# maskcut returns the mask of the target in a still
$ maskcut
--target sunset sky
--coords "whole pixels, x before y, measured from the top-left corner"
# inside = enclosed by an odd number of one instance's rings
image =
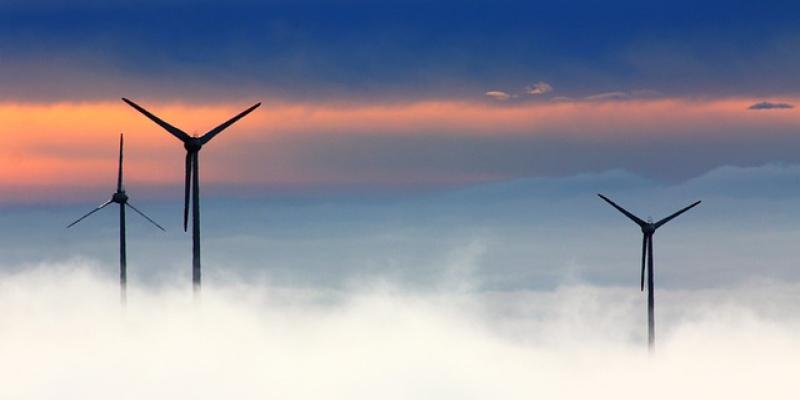
[[[663,182],[678,183],[723,166],[747,167],[799,161],[797,133],[800,117],[794,105],[800,96],[798,6],[732,2],[579,2],[566,5],[511,2],[231,2],[227,8],[205,2],[170,1],[108,3],[85,0],[71,3],[6,1],[0,4],[0,173],[1,201],[27,202],[30,196],[59,186],[72,198],[112,181],[117,134],[127,134],[129,182],[139,184],[158,198],[162,187],[181,182],[182,151],[178,142],[119,100],[127,96],[189,133],[201,134],[258,100],[265,105],[227,131],[203,151],[202,180],[209,184],[268,188],[277,191],[311,187],[412,188],[449,187],[528,177],[558,177],[620,169]]]

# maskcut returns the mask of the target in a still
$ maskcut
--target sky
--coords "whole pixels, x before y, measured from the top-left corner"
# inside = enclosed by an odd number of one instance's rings
[[[800,6],[790,2],[689,1],[539,2],[501,1],[72,1],[0,1],[0,303],[0,358],[16,361],[0,366],[0,374],[18,378],[0,388],[1,398],[43,399],[59,387],[61,398],[102,399],[115,387],[130,387],[129,398],[170,396],[199,381],[193,397],[310,398],[323,391],[333,398],[531,398],[637,397],[649,386],[663,399],[702,393],[712,398],[786,398],[796,364],[800,272],[796,262],[800,215]],[[190,235],[182,231],[183,144],[123,102],[125,96],[191,135],[201,135],[255,103],[263,105],[213,139],[200,153],[204,291],[201,303],[191,303]],[[639,292],[640,229],[598,198],[605,194],[644,219],[657,220],[699,199],[702,204],[659,229],[654,240],[658,358],[645,358],[645,293]],[[67,230],[65,226],[109,198],[115,187],[119,134],[125,134],[125,187],[132,203],[168,229],[164,233],[128,212],[129,309],[120,315],[117,293],[118,216],[111,206]]]
[[[230,2],[223,6],[210,2],[76,2],[72,3],[4,1],[0,6],[0,68],[3,169],[0,183],[7,201],[57,185],[95,187],[108,179],[99,172],[113,160],[117,133],[128,133],[130,180],[155,187],[180,181],[180,144],[119,100],[128,97],[190,133],[200,134],[259,100],[265,105],[207,148],[203,174],[208,184],[327,188],[346,185],[388,189],[450,186],[519,178],[564,176],[620,169],[663,181],[679,182],[724,166],[758,166],[774,162],[796,163],[796,124],[798,15],[795,5],[743,2],[579,2],[566,5],[517,2]]]

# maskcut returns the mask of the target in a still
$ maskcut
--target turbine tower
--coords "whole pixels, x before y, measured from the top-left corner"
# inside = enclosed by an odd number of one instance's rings
[[[194,292],[196,296],[201,287],[200,227],[199,194],[199,150],[219,133],[260,106],[261,102],[254,105],[201,136],[192,136],[162,120],[129,99],[123,98],[122,100],[183,142],[184,148],[186,149],[185,168],[184,231],[187,231],[190,196],[191,189],[193,250],[192,257],[192,276]]]
[[[121,302],[123,306],[126,304],[127,299],[126,295],[127,277],[126,250],[126,236],[125,213],[125,206],[129,207],[164,232],[166,230],[131,204],[124,188],[123,181],[123,136],[121,133],[120,138],[119,160],[117,186],[116,191],[109,200],[99,206],[67,226],[69,228],[96,212],[113,203],[119,204],[120,232],[120,278]]]
[[[652,353],[654,349],[655,343],[654,298],[653,256],[653,235],[657,229],[678,216],[701,203],[701,201],[696,202],[657,222],[648,221],[644,221],[615,203],[611,200],[599,193],[598,196],[615,208],[638,225],[639,225],[643,234],[642,251],[641,284],[641,290],[644,291],[645,269],[645,264],[647,264],[648,315],[648,347]]]

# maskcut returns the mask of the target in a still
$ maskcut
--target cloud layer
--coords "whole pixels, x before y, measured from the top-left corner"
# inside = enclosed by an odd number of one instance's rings
[[[359,188],[317,190],[257,188],[245,193],[227,186],[204,185],[202,230],[204,276],[212,283],[236,277],[246,281],[262,279],[280,285],[301,288],[343,288],[356,279],[388,280],[410,291],[430,291],[455,274],[483,291],[542,290],[573,282],[637,289],[641,234],[638,228],[595,195],[605,194],[643,218],[659,219],[699,199],[704,203],[658,231],[655,242],[657,287],[672,290],[728,287],[758,278],[789,282],[800,281],[793,250],[799,239],[800,167],[769,165],[756,168],[725,167],[680,184],[666,184],[620,170],[558,178],[529,178],[446,189]],[[40,264],[72,259],[102,266],[110,281],[117,274],[118,218],[113,207],[102,211],[67,231],[64,227],[111,195],[103,190],[86,202],[7,205],[0,209],[0,241],[0,257],[9,271],[22,270]],[[134,214],[128,218],[128,248],[129,278],[137,285],[159,287],[172,280],[188,285],[190,273],[191,239],[182,229],[182,187],[176,184],[163,200],[152,201],[154,194],[136,185],[126,187],[137,205],[169,230],[162,233]]]
[[[323,396],[333,399],[483,399],[488,398],[525,399],[533,397],[635,399],[650,390],[654,399],[670,399],[690,395],[744,399],[762,396],[777,399],[792,398],[798,357],[796,286],[771,284],[713,292],[661,292],[657,356],[649,358],[643,345],[643,302],[638,292],[580,286],[566,287],[550,292],[522,292],[500,295],[445,291],[421,296],[397,291],[386,285],[368,285],[347,293],[288,292],[268,286],[246,285],[207,287],[200,304],[191,304],[188,291],[133,291],[127,312],[121,312],[116,301],[116,289],[79,265],[61,265],[4,276],[0,284],[0,305],[5,321],[0,329],[0,371],[7,379],[0,388],[1,397],[27,400],[58,398],[105,399],[110,395],[122,399],[220,398],[255,399],[270,397],[313,399]]]

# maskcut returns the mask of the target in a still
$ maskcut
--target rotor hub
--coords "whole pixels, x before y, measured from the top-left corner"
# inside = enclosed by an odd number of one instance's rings
[[[197,152],[201,149],[202,145],[199,138],[194,138],[194,137],[187,140],[184,143],[184,145],[185,149],[190,152]]]
[[[123,204],[127,202],[128,198],[127,193],[126,195],[125,191],[122,191],[114,193],[111,200],[116,203]]]
[[[645,234],[652,234],[655,232],[656,228],[655,224],[651,223],[648,223],[642,226],[642,232]]]

